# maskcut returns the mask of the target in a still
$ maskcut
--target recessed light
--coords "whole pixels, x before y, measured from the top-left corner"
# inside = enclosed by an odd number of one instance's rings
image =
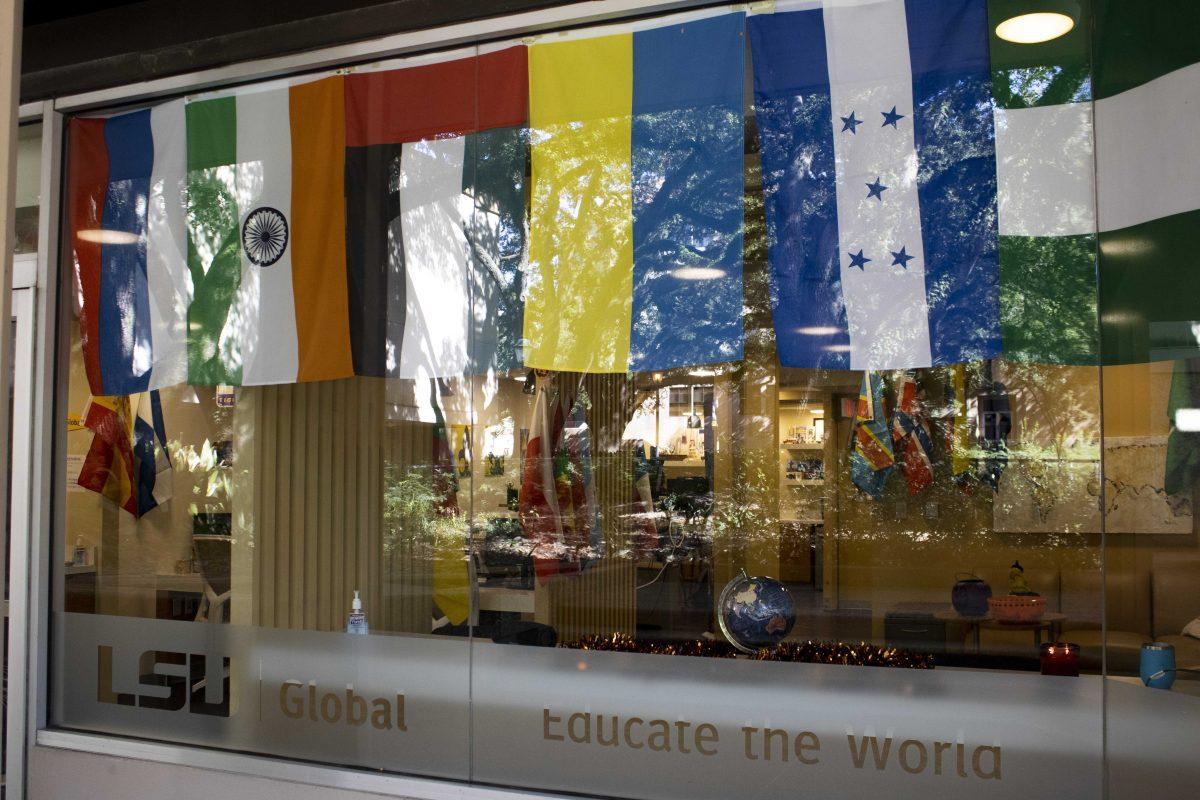
[[[1034,12],[1012,17],[1000,23],[996,29],[996,35],[1003,40],[1021,44],[1031,44],[1045,42],[1059,37],[1069,32],[1074,26],[1074,20],[1068,15],[1055,12]]]
[[[671,276],[684,280],[712,280],[721,278],[726,276],[726,271],[721,269],[708,267],[680,267],[671,272]]]
[[[1175,410],[1175,424],[1177,429],[1182,432],[1196,432],[1200,431],[1200,408],[1180,408]]]
[[[130,232],[104,229],[84,229],[77,232],[78,238],[85,242],[112,245],[125,245],[137,243],[139,238],[136,234]]]

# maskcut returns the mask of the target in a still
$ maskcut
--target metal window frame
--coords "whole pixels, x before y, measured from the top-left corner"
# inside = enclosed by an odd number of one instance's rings
[[[69,334],[58,258],[64,235],[61,224],[64,124],[69,114],[133,104],[225,86],[291,76],[420,53],[705,8],[726,7],[759,11],[774,8],[774,0],[749,4],[695,0],[590,0],[575,4],[399,34],[292,55],[257,60],[21,105],[20,122],[42,121],[41,198],[34,303],[34,367],[28,496],[27,536],[15,536],[11,562],[12,620],[25,620],[25,625],[10,624],[9,719],[17,723],[8,728],[8,797],[18,800],[25,798],[29,750],[38,747],[180,765],[259,778],[411,798],[485,800],[563,796],[530,790],[500,789],[477,784],[318,765],[301,760],[250,755],[227,751],[48,728],[48,702],[52,688],[50,669],[50,621],[54,599],[62,596],[62,576],[51,570],[52,543],[65,536],[63,514],[65,486],[54,478],[55,469],[64,463],[65,443],[55,413],[64,406],[67,387],[58,383],[69,354],[58,346]]]

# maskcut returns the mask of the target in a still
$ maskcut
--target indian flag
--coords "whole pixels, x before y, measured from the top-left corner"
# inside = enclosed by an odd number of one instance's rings
[[[545,369],[602,372],[640,371],[736,360],[742,358],[742,254],[744,14],[736,13],[621,34],[538,43],[529,48],[530,128],[532,171],[529,268],[524,323],[525,365]]]
[[[100,119],[79,118],[70,122],[69,208],[72,219],[74,271],[85,366],[94,394],[126,395],[179,383],[249,385],[327,379],[351,375],[345,272],[343,176],[344,140],[342,77],[335,77],[293,86],[278,85],[190,102],[172,101],[147,110]]]
[[[188,381],[194,384],[259,385],[351,376],[344,264],[344,201],[340,190],[343,167],[343,78],[334,77],[296,86],[276,86],[193,102],[185,107],[187,132],[188,250],[187,265],[193,289],[188,314]]]
[[[1134,4],[1104,2],[1087,5],[1071,33],[1036,46],[1007,43],[992,34],[998,184],[1004,351],[1009,357],[1044,363],[1089,364],[1140,363],[1196,356],[1200,351],[1194,328],[1200,317],[1200,274],[1193,267],[1191,240],[1200,223],[1200,141],[1195,132],[1200,106],[1200,6],[1194,3]],[[1026,8],[1018,0],[991,0],[990,27]]]

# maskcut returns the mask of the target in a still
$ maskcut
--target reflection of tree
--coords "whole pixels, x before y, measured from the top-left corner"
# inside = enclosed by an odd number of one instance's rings
[[[627,324],[629,291],[619,288],[631,269],[632,245],[630,239],[631,200],[628,117],[555,124],[531,132],[533,147],[533,183],[530,262],[524,329],[529,342],[526,359],[542,365],[579,363],[583,359],[601,371],[625,370],[629,335]],[[540,309],[543,313],[529,314],[529,309]]]
[[[226,325],[240,282],[241,268],[240,253],[239,212],[236,194],[236,167],[230,165],[192,171],[188,177],[188,263],[195,296],[188,308],[188,337],[189,381],[198,385],[241,384],[241,331],[226,331]]]
[[[424,464],[403,468],[389,463],[384,470],[383,511],[383,553],[388,556],[395,556],[404,549],[413,548],[417,560],[432,560],[435,551],[456,548],[461,550],[465,541],[467,521],[463,515],[447,514],[441,512],[446,497],[437,490],[433,466]]]
[[[993,70],[992,92],[998,105],[1002,108],[1025,108],[1040,105],[1053,105],[1091,100],[1090,69],[1086,63],[1073,65],[1040,65],[1027,67]]]
[[[464,164],[464,192],[473,199],[472,215],[466,227],[473,263],[474,290],[471,359],[473,373],[482,374],[489,365],[500,371],[521,366],[522,307],[521,300],[523,285],[521,269],[526,250],[526,197],[529,133],[524,127],[479,131],[467,137]]]
[[[743,128],[741,111],[718,106],[680,109],[634,116],[633,186],[635,294],[654,298],[655,303],[643,305],[633,320],[634,337],[648,352],[632,354],[635,366],[641,356],[660,363],[659,349],[688,353],[696,363],[732,360],[741,356],[741,282],[743,194]],[[683,268],[693,270],[692,279],[680,280],[675,273]]]

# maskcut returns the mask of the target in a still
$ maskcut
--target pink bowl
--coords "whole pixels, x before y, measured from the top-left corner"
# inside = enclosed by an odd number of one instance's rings
[[[1044,597],[1028,595],[1011,595],[995,596],[988,599],[989,612],[993,618],[999,622],[1016,624],[1033,623],[1040,621],[1045,612],[1046,601]]]

